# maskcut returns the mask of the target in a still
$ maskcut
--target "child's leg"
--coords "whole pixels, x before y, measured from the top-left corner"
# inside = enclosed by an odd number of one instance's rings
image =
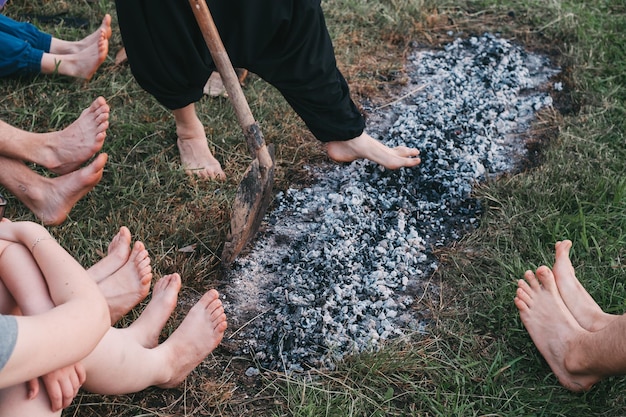
[[[153,348],[148,348],[131,328],[123,329],[111,328],[97,347],[83,362],[87,371],[87,380],[83,387],[92,392],[110,395],[136,392],[154,385],[166,388],[177,386],[201,362],[210,354],[221,341],[227,324],[222,304],[215,289],[205,294],[191,310],[176,331],[163,343]],[[154,328],[145,331],[153,333],[165,322],[162,317],[163,309],[153,308],[149,305],[140,319],[153,323]],[[178,292],[178,287],[173,282],[163,291]],[[149,303],[159,303],[163,301],[162,297],[153,298]],[[164,297],[171,299],[171,295]]]
[[[11,315],[15,314],[15,310],[17,306],[12,296],[2,282],[0,276],[0,315]]]
[[[52,412],[48,396],[44,384],[40,384],[39,394],[33,399],[28,399],[27,386],[25,382],[17,385],[0,390],[0,416],[23,417],[56,417],[61,416],[62,411]]]
[[[0,257],[0,278],[3,284],[15,301],[24,315],[34,315],[45,312],[54,307],[48,291],[46,282],[37,264],[28,249],[21,244],[11,243],[4,248]],[[15,267],[19,264],[19,268]]]
[[[15,300],[2,281],[2,271],[0,268],[0,315],[8,315],[15,314],[15,310],[17,306]],[[13,243],[1,240],[0,241],[0,263],[2,258],[2,254],[5,248]]]

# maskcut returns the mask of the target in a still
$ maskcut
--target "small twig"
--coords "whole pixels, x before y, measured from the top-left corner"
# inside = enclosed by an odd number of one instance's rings
[[[375,109],[375,110],[379,110],[383,108],[387,107],[396,103],[424,89],[429,85],[427,83],[416,88],[397,99],[393,101],[376,108]]]
[[[265,314],[270,311],[269,307],[268,309],[260,313],[256,316],[251,319],[245,323],[229,336],[228,339],[232,339],[235,335],[252,322],[261,316]]]

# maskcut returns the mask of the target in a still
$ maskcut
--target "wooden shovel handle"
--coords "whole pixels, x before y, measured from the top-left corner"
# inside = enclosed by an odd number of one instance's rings
[[[248,130],[256,123],[243,92],[236,73],[226,51],[209,9],[205,0],[189,0],[196,19],[212,57],[221,76],[228,96],[232,103],[239,123],[244,131],[244,135],[248,138]],[[254,153],[261,147],[265,145],[264,142],[254,144],[248,143]]]

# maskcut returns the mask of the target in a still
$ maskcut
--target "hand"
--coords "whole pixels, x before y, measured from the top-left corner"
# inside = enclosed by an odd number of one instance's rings
[[[79,389],[86,379],[86,372],[81,362],[59,369],[41,377],[46,388],[51,405],[51,409],[53,413],[69,406],[77,394]],[[35,398],[31,395],[32,391],[29,390],[29,398]]]

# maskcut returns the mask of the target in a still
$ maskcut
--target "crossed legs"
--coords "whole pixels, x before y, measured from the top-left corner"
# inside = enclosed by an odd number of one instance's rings
[[[111,328],[90,355],[82,361],[86,372],[87,378],[83,386],[86,390],[96,393],[112,395],[136,392],[151,386],[170,388],[180,384],[194,368],[204,360],[220,343],[227,325],[226,317],[217,291],[210,290],[193,306],[177,329],[162,343],[158,345],[158,337],[177,303],[177,296],[181,286],[180,276],[175,274],[165,276],[155,284],[152,298],[138,319],[125,329]],[[39,417],[44,416],[59,416],[62,411],[52,412],[45,388],[41,383],[39,393],[34,399],[28,400],[27,384],[20,384],[0,391],[0,415]]]
[[[181,278],[177,273],[163,277],[155,284],[151,300],[139,317],[129,327],[122,329],[112,327],[89,356],[82,361],[87,377],[84,386],[89,391],[104,394],[118,394],[136,392],[152,385],[170,389],[182,382],[191,371],[215,349],[220,342],[227,326],[226,317],[217,291],[210,290],[194,305],[178,328],[162,343],[158,344],[159,337],[177,303],[177,298],[181,285]],[[152,276],[147,253],[140,242],[136,242],[130,250],[131,235],[127,228],[123,226],[108,246],[108,255],[89,269],[89,274],[98,284],[110,305],[112,322],[132,308],[147,295]],[[29,400],[27,383],[0,390],[0,415],[23,416],[59,416],[61,411],[52,412],[44,385],[39,383],[40,389],[35,398]],[[0,284],[0,299],[11,298]]]
[[[108,127],[110,109],[104,98],[99,97],[70,125],[61,131],[45,133],[37,133],[27,132],[0,121],[0,178],[0,183],[12,193],[34,213],[45,225],[57,225],[64,221],[74,205],[96,185],[102,177],[107,158],[107,154],[100,154],[86,166],[80,167],[102,149]],[[53,177],[42,176],[31,170],[24,161],[41,165],[59,176]]]
[[[556,244],[556,259],[552,270],[545,266],[539,267],[535,273],[527,271],[523,279],[518,281],[518,288],[514,302],[520,313],[521,318],[533,341],[563,386],[572,391],[588,391],[595,383],[608,376],[626,374],[626,315],[613,315],[605,313],[582,286],[576,277],[569,256],[571,242],[566,240]]]

